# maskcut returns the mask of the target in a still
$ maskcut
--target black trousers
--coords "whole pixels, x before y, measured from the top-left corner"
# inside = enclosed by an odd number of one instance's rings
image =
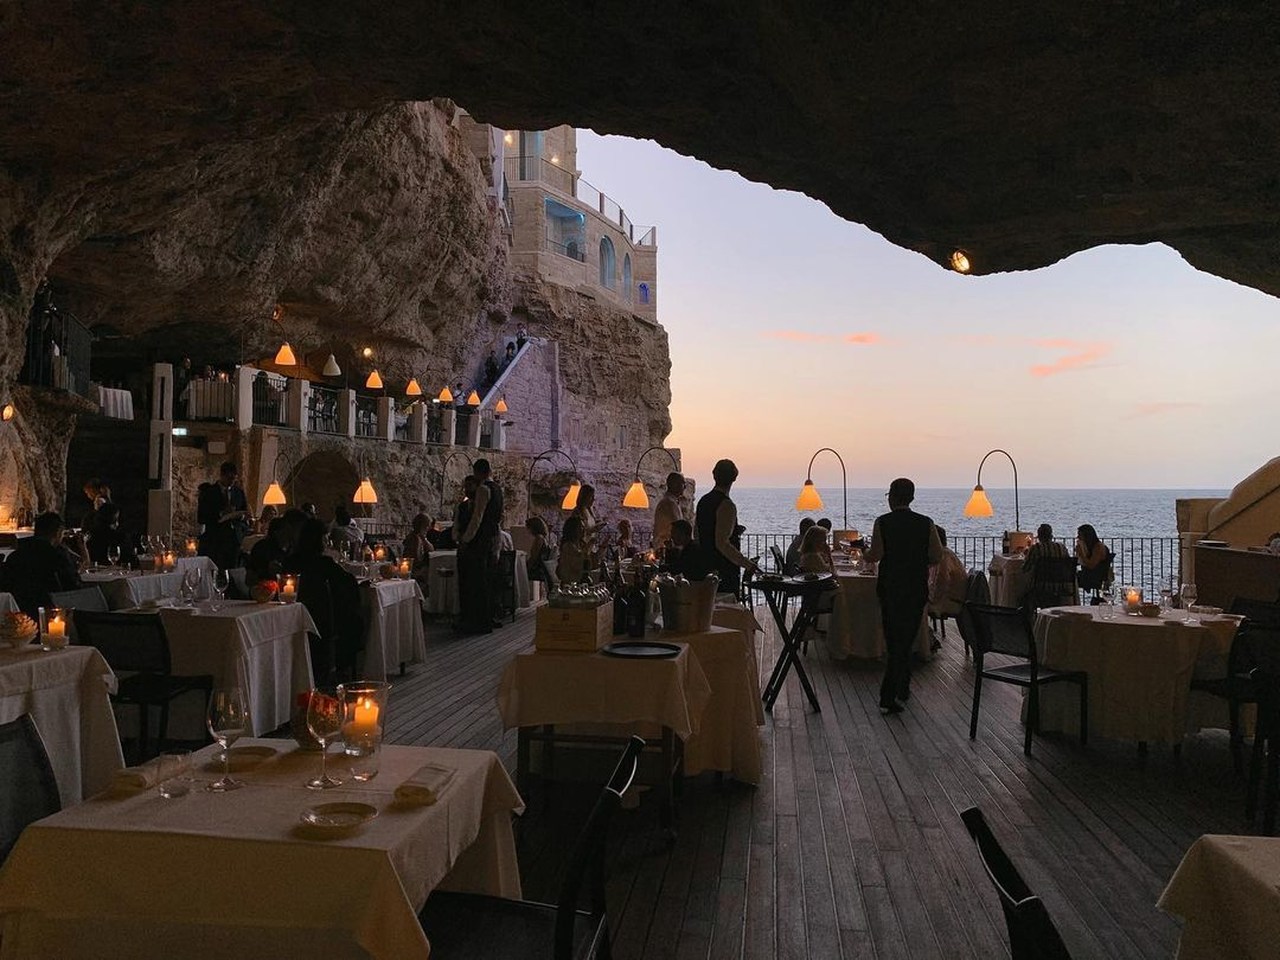
[[[458,554],[458,583],[460,614],[459,621],[463,628],[482,631],[491,629],[493,618],[493,609],[491,585],[493,561],[492,551],[486,547],[474,543],[462,546]]]
[[[880,705],[886,705],[896,699],[903,699],[910,689],[911,659],[912,649],[919,631],[927,598],[908,598],[880,597],[882,622],[886,645],[887,663],[880,690]]]

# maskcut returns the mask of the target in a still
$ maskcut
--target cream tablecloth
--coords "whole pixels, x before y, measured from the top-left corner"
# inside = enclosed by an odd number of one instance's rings
[[[428,572],[428,594],[426,600],[426,608],[429,613],[443,615],[456,613],[459,609],[457,578],[457,550],[432,550]]]
[[[0,650],[0,723],[12,721],[24,713],[30,713],[43,739],[57,780],[62,805],[69,806],[106,787],[123,762],[119,738],[108,695],[116,689],[116,678],[100,654],[91,647],[70,647],[58,652],[41,652],[37,646],[20,651]]]
[[[831,656],[839,661],[849,658],[876,659],[885,654],[885,642],[879,600],[876,594],[877,577],[869,575],[838,572],[836,577],[839,588],[832,596],[832,613],[822,619],[826,621],[826,646]],[[915,654],[926,659],[931,657],[931,637],[926,616],[922,615],[921,624],[914,648]]]
[[[363,673],[364,679],[384,679],[388,675],[398,673],[402,664],[423,662],[426,654],[422,612],[423,598],[417,580],[405,579],[372,581],[362,586],[362,598],[367,618]]]
[[[88,571],[81,576],[86,584],[96,585],[103,593],[111,610],[132,609],[165,598],[178,597],[184,573],[176,571],[168,573],[123,573],[119,571]]]
[[[1060,669],[1087,671],[1090,733],[1109,738],[1168,743],[1178,743],[1193,722],[1188,706],[1191,679],[1199,666],[1204,676],[1221,675],[1238,622],[1231,618],[1205,618],[1197,624],[1182,624],[1183,612],[1174,610],[1157,619],[1116,614],[1113,620],[1102,619],[1103,607],[1082,606],[1044,609],[1037,615],[1034,631],[1042,663]],[[1055,684],[1041,689],[1041,729],[1078,732],[1078,694],[1073,685]],[[1227,725],[1224,706],[1219,724],[1201,716],[1198,725]]]
[[[433,889],[448,888],[515,898],[521,894],[510,816],[524,806],[497,756],[486,751],[384,746],[380,774],[370,782],[313,793],[302,785],[318,772],[318,755],[293,750],[290,741],[253,741],[281,752],[256,768],[236,774],[249,784],[238,791],[215,795],[197,787],[181,800],[163,801],[151,789],[129,797],[102,797],[30,826],[0,872],[0,909],[5,960],[104,958],[306,957],[426,960],[430,948],[415,916]],[[376,806],[379,816],[349,836],[317,840],[298,831],[299,813],[319,802],[354,801]],[[394,789],[427,762],[452,768],[455,774],[433,806],[402,807],[392,803]],[[215,747],[197,753],[197,778],[208,781],[216,774],[205,771]]]
[[[18,612],[18,607],[16,601],[11,594],[4,592],[0,592],[0,613],[9,612]]]
[[[212,674],[215,686],[237,684],[247,688],[254,735],[269,732],[290,721],[294,696],[311,688],[313,681],[307,633],[317,628],[303,604],[259,604],[249,601],[230,601],[217,611],[163,608],[160,612],[170,644],[173,673],[181,675]],[[179,738],[190,732],[184,724],[170,733]],[[176,713],[170,727],[180,719]]]
[[[758,692],[754,703],[754,711],[758,725],[764,723],[764,711],[762,701],[758,695],[760,674],[755,636],[762,628],[753,610],[744,604],[724,601],[716,604],[713,611],[713,625],[741,631],[747,639],[751,658],[752,678]]]
[[[1158,902],[1159,907],[1185,920],[1177,956],[1179,960],[1270,960],[1280,954],[1280,838],[1205,835],[1196,841],[1187,852]]]
[[[1008,555],[997,554],[991,558],[988,569],[991,604],[1002,606],[1019,606],[1023,597],[1030,587],[1030,583],[1024,573],[1025,558],[1022,554]]]
[[[108,417],[126,420],[134,420],[133,398],[131,392],[127,390],[118,388],[110,388],[95,384],[93,385],[94,397],[103,415]]]

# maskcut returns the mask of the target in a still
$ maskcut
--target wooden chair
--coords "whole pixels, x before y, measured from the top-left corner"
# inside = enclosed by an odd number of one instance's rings
[[[419,917],[435,956],[443,960],[454,958],[487,958],[491,960],[527,960],[550,957],[554,960],[610,959],[611,954],[606,913],[604,856],[609,823],[636,774],[639,754],[646,744],[641,738],[632,737],[574,844],[556,905],[471,894],[437,891],[430,896]],[[586,885],[591,909],[578,909],[579,897]]]
[[[968,609],[970,604],[990,604],[990,589],[986,574],[980,570],[969,571],[966,586],[966,599],[956,617],[957,625],[964,647],[964,653],[968,656],[974,643],[973,638],[976,629],[973,625]]]
[[[982,684],[984,679],[1012,684],[1029,689],[1029,701],[1025,729],[1024,754],[1030,756],[1032,737],[1039,727],[1039,688],[1046,684],[1066,681],[1078,684],[1080,697],[1080,741],[1087,744],[1087,674],[1082,671],[1063,671],[1040,667],[1034,635],[1021,609],[978,604],[966,604],[974,628],[973,641],[975,676],[969,738],[976,739]],[[987,668],[985,664],[985,656],[992,653],[1018,658],[1026,662]]]
[[[93,585],[69,591],[50,592],[51,605],[57,607],[65,609],[84,610],[96,612],[107,612],[110,608],[100,587]]]
[[[1033,894],[989,828],[981,811],[975,806],[961,812],[960,816],[976,846],[984,868],[997,892],[1005,918],[1010,945],[1012,960],[1070,960],[1070,955],[1042,901]]]
[[[119,678],[117,691],[111,698],[114,703],[138,706],[140,715],[138,751],[140,758],[146,757],[150,706],[160,706],[160,721],[156,742],[157,755],[166,739],[170,703],[179,696],[197,690],[204,694],[206,709],[214,681],[210,675],[178,676],[172,674],[169,644],[161,619],[153,614],[106,613],[76,610],[73,614],[79,642],[96,648]]]
[[[1028,596],[1028,603],[1033,610],[1045,607],[1062,605],[1064,598],[1072,605],[1078,602],[1077,575],[1077,558],[1070,556],[1064,557],[1048,556],[1038,558],[1035,563],[1032,582]]]
[[[27,825],[60,810],[60,797],[55,777],[43,742],[30,714],[23,714],[8,723],[0,724],[0,769],[5,772],[0,778],[0,865],[2,865]]]
[[[1242,749],[1243,741],[1239,717],[1240,705],[1258,703],[1258,695],[1253,673],[1258,666],[1266,670],[1273,665],[1280,669],[1280,623],[1273,627],[1265,626],[1246,618],[1236,631],[1228,655],[1226,675],[1220,677],[1191,679],[1191,689],[1227,700],[1229,714],[1230,748],[1235,771],[1238,775],[1243,769]]]
[[[1277,807],[1280,803],[1280,673],[1255,667],[1250,677],[1256,695],[1257,711],[1255,734],[1250,764],[1246,800],[1246,819],[1251,826],[1257,813],[1259,784],[1262,784],[1263,835],[1275,836]]]

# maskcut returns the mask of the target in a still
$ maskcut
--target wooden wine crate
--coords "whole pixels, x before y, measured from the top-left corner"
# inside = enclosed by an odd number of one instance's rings
[[[611,640],[613,625],[613,605],[611,601],[600,606],[592,608],[555,608],[541,605],[536,611],[536,628],[534,640],[535,649],[541,651],[593,653]]]

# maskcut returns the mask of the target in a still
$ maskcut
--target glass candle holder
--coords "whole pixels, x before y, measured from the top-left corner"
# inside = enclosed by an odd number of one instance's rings
[[[1126,613],[1137,613],[1143,602],[1144,598],[1143,590],[1139,587],[1131,585],[1121,587],[1121,602]]]
[[[404,558],[399,561],[397,571],[398,569],[398,574],[401,579],[409,579],[411,575],[411,562],[408,558]]]
[[[301,577],[296,574],[289,574],[282,578],[278,599],[284,603],[292,603],[297,601],[299,593]]]
[[[193,557],[197,555],[198,545],[196,538],[187,538],[185,546],[186,556]]]
[[[47,651],[60,650],[67,646],[69,639],[69,628],[70,610],[56,607],[39,607],[38,612],[38,617],[40,640],[42,649]]]
[[[166,550],[161,557],[163,572],[171,572],[175,570],[177,557],[174,552],[170,550]]]
[[[383,681],[355,681],[337,686],[337,695],[343,706],[343,722],[342,729],[344,752],[351,767],[353,779],[365,782],[377,775],[379,755],[391,684]]]

